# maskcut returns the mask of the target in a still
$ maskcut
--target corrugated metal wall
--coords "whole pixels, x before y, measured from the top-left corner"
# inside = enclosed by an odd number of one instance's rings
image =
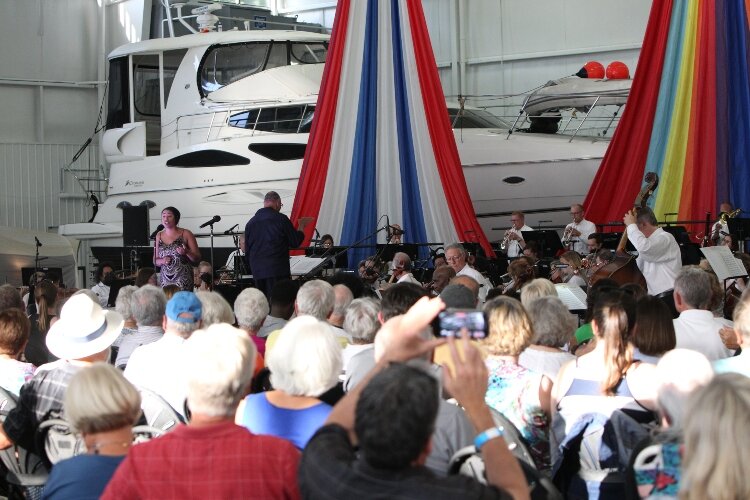
[[[91,208],[87,206],[87,195],[70,174],[63,173],[63,169],[71,160],[79,148],[78,145],[44,144],[0,144],[0,225],[42,230],[54,229],[61,224],[87,221],[91,215]],[[78,173],[79,177],[89,177],[88,170],[97,171],[98,148],[90,146],[70,168],[83,171]]]

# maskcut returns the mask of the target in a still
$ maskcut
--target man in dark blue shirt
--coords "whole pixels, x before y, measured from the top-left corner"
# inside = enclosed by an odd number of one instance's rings
[[[252,273],[256,286],[269,297],[275,282],[290,277],[289,249],[300,246],[304,238],[303,230],[313,218],[303,217],[299,218],[299,229],[295,229],[288,217],[280,212],[283,205],[279,194],[274,191],[270,191],[265,195],[263,208],[257,211],[255,215],[249,220],[245,228],[246,258]]]

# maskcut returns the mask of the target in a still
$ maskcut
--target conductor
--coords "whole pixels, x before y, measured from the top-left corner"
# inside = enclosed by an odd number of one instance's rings
[[[299,247],[304,238],[304,229],[313,219],[309,217],[300,217],[297,231],[287,216],[279,212],[283,206],[279,193],[270,190],[264,197],[264,207],[258,210],[254,216],[247,223],[245,229],[245,238],[246,258],[252,273],[257,288],[270,298],[273,286],[277,281],[290,278],[289,248]]]

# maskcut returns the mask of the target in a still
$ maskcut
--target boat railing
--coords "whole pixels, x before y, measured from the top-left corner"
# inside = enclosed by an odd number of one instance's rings
[[[225,109],[182,115],[172,121],[162,125],[162,131],[171,130],[161,137],[162,141],[168,140],[174,136],[177,149],[188,144],[180,144],[185,136],[199,135],[201,139],[191,139],[189,144],[195,144],[207,142],[220,138],[227,127],[234,131],[240,132],[246,135],[254,136],[256,132],[285,133],[302,133],[302,127],[307,123],[305,119],[309,107],[313,107],[313,104],[305,104],[301,116],[297,118],[266,120],[259,110],[280,107],[275,101],[273,105],[265,106],[239,106]],[[234,115],[257,110],[254,120],[244,120],[245,126],[232,126],[229,121]],[[243,122],[242,118],[237,120],[238,124]]]

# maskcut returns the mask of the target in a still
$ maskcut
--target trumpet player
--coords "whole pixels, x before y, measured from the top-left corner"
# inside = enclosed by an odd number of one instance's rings
[[[585,219],[585,214],[584,207],[580,204],[573,204],[570,209],[570,214],[572,218],[572,222],[567,225],[563,233],[563,243],[568,249],[576,251],[581,255],[586,255],[589,251],[587,242],[589,234],[596,233],[596,227],[594,223]]]
[[[734,210],[731,204],[727,202],[722,202],[719,209],[720,213],[720,218],[713,224],[711,232],[711,239],[714,245],[720,245],[722,238],[722,233],[727,234],[729,233],[727,220],[736,216],[739,212],[739,210]]]
[[[501,245],[501,249],[506,252],[507,257],[512,258],[522,255],[525,244],[522,233],[522,231],[531,231],[533,229],[525,224],[525,217],[523,213],[519,211],[514,211],[511,215],[511,221],[512,225],[506,232],[503,241]]]

